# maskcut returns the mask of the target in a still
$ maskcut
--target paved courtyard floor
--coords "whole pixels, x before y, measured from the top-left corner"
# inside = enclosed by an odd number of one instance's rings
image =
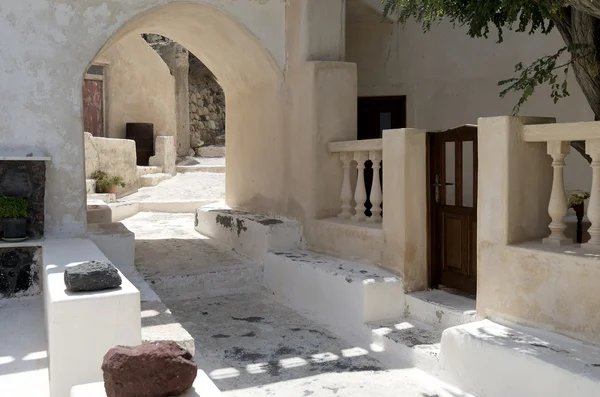
[[[227,397],[289,396],[384,397],[459,397],[464,395],[415,368],[385,369],[370,353],[368,346],[353,346],[315,322],[274,300],[270,293],[257,286],[255,290],[218,296],[206,296],[206,291],[199,289],[194,294],[193,285],[187,284],[183,288],[189,289],[182,300],[178,287],[155,290],[180,324],[195,338],[197,362]],[[125,225],[136,234],[136,266],[150,281],[159,278],[186,275],[201,277],[202,273],[230,266],[257,265],[227,248],[195,232],[192,214],[141,213],[124,221]]]
[[[192,173],[181,173],[168,180],[163,181],[156,186],[141,188],[136,192],[118,199],[122,202],[139,202],[182,201],[188,200],[190,201],[213,200],[217,201],[225,198],[225,173],[194,172]]]

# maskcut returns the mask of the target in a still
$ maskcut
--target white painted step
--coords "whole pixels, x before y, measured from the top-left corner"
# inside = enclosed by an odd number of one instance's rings
[[[403,286],[400,278],[380,268],[343,260],[302,250],[267,253],[265,261],[264,278],[265,287],[284,299],[295,309],[308,311],[314,314],[324,323],[362,333],[364,323],[379,321],[402,317],[405,308]]]
[[[196,212],[195,221],[195,230],[201,234],[218,240],[234,250],[255,260],[263,260],[267,253],[278,250],[302,249],[304,247],[303,230],[299,222],[282,217],[257,214],[227,208],[223,208],[222,204],[200,207]]]
[[[484,397],[563,397],[597,397],[600,393],[600,348],[593,346],[556,334],[515,326],[504,326],[488,320],[484,320],[447,329],[442,335],[440,357],[440,366],[437,373],[443,380],[457,386],[463,390]]]
[[[390,367],[395,367],[408,364],[429,373],[437,366],[442,330],[434,328],[426,324],[420,323],[412,319],[403,318],[396,321],[384,321],[365,324],[365,334],[366,340],[377,354],[378,359]]]
[[[226,173],[226,165],[192,165],[190,166],[176,166],[177,173],[201,172],[220,173]]]
[[[162,167],[154,166],[137,166],[137,172],[139,177],[141,177],[145,175],[163,173],[163,171]]]
[[[96,200],[100,200],[106,203],[111,203],[116,202],[116,195],[111,193],[97,193],[93,194],[88,194],[87,196],[87,200],[90,201]]]
[[[141,301],[142,333],[142,343],[150,343],[160,341],[166,341],[170,340],[174,341],[183,348],[187,350],[193,355],[195,355],[195,342],[193,338],[176,319],[166,305],[160,301]]]
[[[168,179],[172,178],[172,175],[164,173],[151,173],[153,174],[148,174],[144,175],[140,178],[143,187],[150,187],[158,185],[161,182]]]
[[[451,293],[440,289],[424,291],[406,294],[406,315],[410,318],[437,328],[443,329],[476,321],[476,304],[475,300],[467,297]]]

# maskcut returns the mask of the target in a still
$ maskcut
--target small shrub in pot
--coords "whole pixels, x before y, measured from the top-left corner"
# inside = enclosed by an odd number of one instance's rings
[[[24,197],[18,197],[0,196],[0,217],[2,220],[4,239],[10,239],[27,238],[27,222],[30,215],[31,204]]]
[[[118,186],[125,187],[126,184],[121,176],[111,176],[101,170],[97,170],[92,174],[92,178],[96,180],[96,188],[98,193],[116,193]]]

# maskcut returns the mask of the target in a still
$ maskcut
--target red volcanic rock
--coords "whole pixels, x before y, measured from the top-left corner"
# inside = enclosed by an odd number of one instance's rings
[[[163,341],[154,343],[131,347],[119,346],[113,348],[105,355],[102,366],[106,393],[108,397],[162,397],[179,396],[192,387],[197,374],[197,366],[191,353],[181,347],[173,341]]]

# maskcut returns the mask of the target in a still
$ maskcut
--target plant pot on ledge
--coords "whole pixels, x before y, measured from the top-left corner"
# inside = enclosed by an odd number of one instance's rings
[[[116,194],[119,186],[124,187],[126,186],[122,177],[118,176],[110,176],[106,173],[102,171],[98,170],[92,174],[92,178],[96,180],[96,187],[97,193],[103,193]]]
[[[8,241],[22,241],[27,239],[27,228],[31,205],[27,200],[21,197],[14,197],[2,196],[0,199],[0,218],[2,218],[3,236],[3,240]]]

